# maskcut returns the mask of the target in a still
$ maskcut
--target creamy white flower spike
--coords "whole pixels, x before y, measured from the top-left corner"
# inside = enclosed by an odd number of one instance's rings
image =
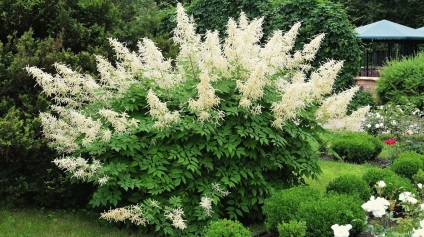
[[[207,216],[211,216],[213,212],[212,209],[212,199],[208,198],[210,197],[205,196],[203,197],[202,197],[199,205],[201,206],[204,211]]]
[[[130,206],[113,209],[102,213],[100,218],[106,220],[110,222],[113,221],[117,222],[121,221],[130,220],[133,224],[145,226],[149,223],[148,219],[144,217],[144,213],[141,207],[137,205],[134,205]]]
[[[120,60],[121,64],[130,74],[135,76],[143,74],[142,73],[142,71],[143,67],[141,58],[134,52],[132,52],[127,48],[120,42],[117,39],[109,38],[109,42],[110,44],[113,48],[116,53],[117,58]]]
[[[346,114],[347,107],[349,103],[352,99],[355,93],[360,89],[357,85],[356,87],[352,87],[352,88],[335,95],[331,96],[324,100],[322,104],[315,113],[318,118],[323,119],[341,118],[345,116]]]
[[[210,83],[210,79],[206,71],[205,73],[201,73],[200,78],[200,82],[197,86],[198,94],[198,99],[196,100],[190,98],[188,102],[190,109],[196,112],[198,119],[202,123],[206,121],[210,118],[210,113],[213,108],[218,106],[220,99],[215,94],[215,90]]]
[[[152,90],[149,90],[147,96],[147,102],[150,108],[150,115],[158,121],[155,121],[154,127],[161,128],[169,126],[173,123],[178,122],[180,118],[179,112],[178,111],[170,112],[166,105],[166,103],[161,102],[159,98],[156,96]]]
[[[93,160],[91,164],[89,164],[87,160],[81,157],[74,157],[70,156],[70,157],[57,158],[52,162],[61,169],[72,174],[73,177],[80,179],[86,180],[92,178],[96,176],[98,171],[102,168],[102,164],[97,160]],[[108,180],[101,180],[106,182]]]
[[[165,60],[160,50],[156,46],[150,39],[144,38],[143,41],[138,43],[139,51],[143,64],[143,77],[151,79],[159,88],[163,89],[168,90],[177,84],[181,82],[181,75],[174,72],[172,67],[171,60]]]
[[[172,226],[173,226],[178,229],[184,230],[186,227],[187,229],[186,220],[183,219],[184,213],[184,212],[181,207],[177,207],[179,208],[175,208],[170,211],[165,211],[165,217],[170,220],[172,221]]]

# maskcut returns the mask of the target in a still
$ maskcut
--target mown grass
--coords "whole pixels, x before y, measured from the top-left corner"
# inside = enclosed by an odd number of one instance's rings
[[[97,221],[95,216],[83,213],[78,213],[59,211],[27,210],[29,209],[19,210],[10,210],[0,209],[0,236],[3,237],[101,237],[131,237],[142,236],[126,229],[122,230],[115,228],[109,224]]]
[[[338,177],[345,174],[351,174],[361,176],[368,170],[375,166],[371,164],[361,164],[361,165],[345,163],[341,161],[320,160],[319,162],[322,172],[317,179],[312,179],[310,178],[306,179],[306,183],[311,186],[319,189],[325,192],[325,189],[328,183]]]

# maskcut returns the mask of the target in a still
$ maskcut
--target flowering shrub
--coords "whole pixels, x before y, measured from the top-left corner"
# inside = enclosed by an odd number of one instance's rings
[[[135,224],[146,226],[146,231],[169,236],[187,236],[199,234],[208,220],[224,216],[235,218],[248,214],[250,218],[261,218],[261,206],[271,189],[273,182],[297,184],[305,177],[312,177],[319,169],[312,146],[324,120],[345,116],[346,104],[359,88],[355,87],[344,92],[323,99],[331,93],[335,78],[342,67],[343,62],[330,60],[311,72],[309,63],[313,60],[324,35],[318,35],[301,50],[291,53],[301,23],[297,23],[286,33],[277,30],[265,45],[261,46],[262,18],[251,21],[242,13],[238,22],[230,18],[227,29],[227,37],[221,45],[217,32],[208,31],[203,38],[195,32],[195,24],[185,13],[182,5],[177,6],[177,25],[174,31],[174,42],[181,47],[175,63],[165,59],[152,41],[145,39],[139,43],[139,52],[131,52],[115,39],[109,39],[119,61],[113,64],[97,56],[99,79],[79,73],[59,63],[55,64],[58,74],[50,75],[35,67],[28,67],[27,71],[36,78],[37,82],[56,104],[51,107],[52,113],[44,113],[40,115],[45,135],[55,149],[64,155],[54,162],[72,178],[94,183],[97,189],[91,201],[92,206],[119,207],[103,212],[102,218],[111,221],[130,221]],[[366,112],[366,107],[350,116],[358,118]]]
[[[406,135],[417,134],[423,134],[424,121],[421,118],[422,112],[411,104],[401,105],[385,104],[387,105],[379,106],[372,112],[368,113],[365,120],[363,121],[361,126],[363,130],[370,134],[375,135],[383,133],[390,133],[398,139],[405,139]]]
[[[388,168],[383,169],[379,168],[372,168],[367,171],[363,174],[363,178],[372,190],[372,195],[377,196],[383,197],[387,199],[392,199],[396,196],[405,191],[410,190],[414,190],[415,188],[414,186],[408,178],[405,178],[398,175],[392,170]],[[383,180],[386,184],[383,189],[379,189],[376,183]]]
[[[334,237],[349,237],[349,231],[352,227],[353,226],[349,224],[345,225],[341,225],[335,224],[331,226],[334,232]]]
[[[368,230],[375,236],[419,236],[422,231],[424,222],[422,220],[424,216],[422,213],[423,211],[424,204],[420,204],[420,202],[413,193],[407,191],[399,194],[399,196],[395,196],[391,199],[387,200],[382,197],[377,197],[371,196],[370,200],[365,203],[361,206],[364,210],[372,214],[368,219],[369,226]],[[383,189],[386,187],[379,185],[386,182],[381,180],[376,185]],[[419,225],[421,229],[414,229]],[[415,193],[416,189],[417,188],[413,188]]]

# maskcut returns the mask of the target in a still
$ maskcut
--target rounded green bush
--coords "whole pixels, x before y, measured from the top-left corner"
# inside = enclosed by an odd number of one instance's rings
[[[393,163],[393,164],[389,166],[395,173],[399,175],[407,178],[411,180],[412,180],[412,176],[418,172],[418,170],[422,169],[423,165],[423,163],[422,159],[418,156],[411,155],[407,154],[402,154],[398,156],[398,157]]]
[[[377,84],[377,92],[380,98],[383,103],[393,102],[395,104],[404,104],[411,103],[421,110],[424,109],[424,82],[423,78],[424,72],[424,53],[419,53],[416,57],[410,58],[406,58],[400,61],[396,60],[390,61],[380,72],[380,78]]]
[[[416,185],[417,184],[419,183],[424,184],[424,170],[420,169],[419,171],[418,169],[418,172],[412,176],[413,181]]]
[[[416,187],[412,184],[410,179],[399,176],[394,171],[390,169],[385,169],[375,168],[368,170],[365,174],[364,172],[363,178],[370,187],[375,191],[375,187],[374,187],[377,182],[381,180],[385,182],[387,186],[383,190],[382,195],[390,199],[395,198],[402,192],[408,191],[416,194]]]
[[[354,175],[343,175],[331,181],[330,181],[326,188],[327,193],[332,192],[334,192],[342,194],[353,195],[357,195],[364,201],[368,200],[370,197],[371,192],[370,188],[366,182],[361,177]]]
[[[372,168],[365,172],[362,177],[369,187],[373,187],[377,182],[381,180],[385,181],[388,177],[395,176],[396,176],[396,174],[393,170],[387,169],[383,169],[375,167],[376,168]]]
[[[356,163],[363,163],[375,159],[381,151],[383,147],[383,143],[378,139],[368,134],[361,132],[345,132],[332,142],[331,147],[338,155],[348,161]]]
[[[211,222],[205,231],[204,237],[245,237],[250,236],[253,234],[239,222],[225,219],[221,219],[223,220],[219,220]]]
[[[279,237],[302,237],[306,236],[306,222],[302,221],[291,220],[289,223],[285,223],[285,222],[278,224],[278,227]]]
[[[299,186],[288,189],[282,190],[273,194],[271,197],[266,199],[263,208],[263,214],[266,216],[265,223],[267,230],[277,230],[277,225],[283,222],[288,222],[296,218],[296,212],[302,202],[309,202],[320,198],[321,194],[319,190],[311,187],[305,186]]]
[[[296,214],[298,221],[304,221],[307,223],[306,236],[333,237],[334,235],[331,226],[336,223],[342,225],[349,224],[353,225],[350,231],[350,236],[355,236],[363,229],[366,216],[365,212],[360,206],[364,203],[358,196],[349,196],[345,194],[334,194],[334,193],[320,199],[316,199],[315,201],[303,201],[302,204]]]
[[[407,157],[419,160],[421,160],[423,163],[424,165],[424,155],[418,153],[414,151],[406,151],[408,152],[403,152],[398,155],[398,160],[399,158],[403,158]]]

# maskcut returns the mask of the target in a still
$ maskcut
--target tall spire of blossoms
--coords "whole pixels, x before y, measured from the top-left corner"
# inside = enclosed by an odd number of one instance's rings
[[[203,123],[204,121],[208,120],[211,116],[210,112],[213,108],[219,104],[220,100],[215,94],[215,90],[210,83],[210,79],[207,72],[205,72],[200,74],[200,82],[197,86],[198,92],[198,100],[189,99],[188,104],[189,102],[189,108],[195,111],[197,115],[199,121]]]
[[[53,100],[61,104],[67,104],[74,107],[79,107],[85,102],[93,102],[97,100],[96,92],[100,87],[91,76],[81,74],[72,70],[66,66],[55,62],[54,66],[58,72],[54,77],[48,73],[43,72],[42,70],[36,67],[26,67],[27,72],[33,76],[34,76],[38,84],[43,88],[43,92],[48,96],[52,97]]]
[[[188,17],[181,3],[177,3],[177,25],[173,32],[174,34],[173,40],[176,44],[180,46],[180,51],[178,57],[177,56],[178,61],[186,61],[190,62],[190,71],[193,75],[193,77],[196,77],[196,72],[198,69],[198,65],[200,58],[199,52],[200,50],[201,39],[200,35],[196,33],[196,27],[193,19]],[[179,68],[181,74],[185,75],[187,73],[184,67],[181,64]]]
[[[321,106],[318,109],[315,114],[318,118],[326,120],[327,119],[337,118],[341,118],[345,116],[346,114],[347,107],[354,95],[359,89],[359,88],[360,87],[356,86],[349,89],[338,94],[333,95],[325,99]]]
[[[201,54],[201,58],[199,66],[202,71],[206,71],[211,72],[210,79],[211,81],[215,81],[222,77],[228,77],[231,75],[228,70],[229,65],[227,59],[223,54],[222,49],[220,44],[219,35],[218,31],[207,31],[205,35],[205,39],[201,46],[200,50]]]
[[[331,93],[333,89],[333,87],[335,80],[343,65],[343,61],[341,61],[329,60],[329,61],[322,65],[315,71],[311,73],[310,80],[313,85],[314,83],[314,87],[313,94],[315,99],[322,100],[323,96]]]
[[[319,47],[325,36],[324,34],[319,34],[309,43],[305,45],[304,46],[302,51],[296,51],[287,65],[287,69],[298,69],[306,71],[310,69],[311,68],[310,64],[307,63],[311,62],[314,59]]]
[[[133,75],[138,76],[136,75],[141,75],[143,67],[141,60],[138,55],[134,52],[132,52],[121,43],[117,40],[112,38],[109,38],[109,42],[110,44],[114,49],[116,53],[117,58],[120,60],[120,64],[130,73]]]
[[[147,102],[150,108],[150,115],[154,118],[158,120],[156,121],[155,122],[154,127],[161,128],[169,126],[173,123],[177,122],[180,118],[179,112],[178,111],[170,112],[166,105],[166,103],[161,102],[159,98],[155,95],[151,88],[148,92],[147,97]]]
[[[233,62],[232,67],[233,72],[236,68],[235,64],[250,72],[254,70],[258,61],[259,56],[260,48],[259,42],[263,35],[262,28],[262,23],[264,18],[255,19],[249,23],[246,16],[243,12],[240,15],[239,21],[238,25],[231,17],[227,25],[227,33],[228,37],[225,39],[224,46],[224,52],[229,62]]]
[[[284,68],[290,59],[290,52],[294,46],[295,42],[301,23],[299,22],[292,26],[290,30],[283,35],[281,30],[275,31],[272,36],[268,41],[264,48],[261,49],[260,54],[261,59],[267,63],[268,67],[268,74],[272,75],[277,72],[279,68]]]
[[[143,62],[144,70],[143,77],[151,79],[159,88],[167,90],[169,89],[181,81],[181,75],[175,73],[172,69],[171,60],[165,60],[161,52],[150,39],[144,38],[142,44],[140,41],[138,44],[140,54]]]
[[[102,86],[106,93],[109,92],[115,94],[112,96],[117,96],[117,94],[112,92],[117,91],[119,96],[127,91],[131,85],[135,83],[134,76],[129,73],[119,64],[115,67],[107,60],[101,56],[96,56],[97,65],[97,69],[100,75],[99,79],[102,84]],[[105,95],[109,98],[113,95]]]

